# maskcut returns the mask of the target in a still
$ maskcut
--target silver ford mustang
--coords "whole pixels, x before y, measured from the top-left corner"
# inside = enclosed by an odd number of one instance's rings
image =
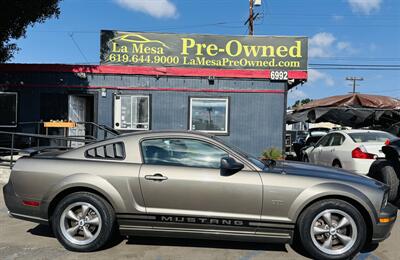
[[[292,243],[302,246],[310,256],[319,259],[344,259],[354,257],[366,244],[377,243],[388,237],[396,218],[397,209],[387,202],[388,187],[375,180],[332,168],[319,167],[300,163],[267,161],[261,161],[212,137],[192,132],[150,132],[125,135],[72,150],[36,153],[18,160],[12,170],[9,182],[3,189],[5,201],[11,216],[30,221],[50,224],[55,235],[62,245],[69,250],[84,252],[97,250],[103,247],[118,234],[139,236],[143,235],[255,241],[269,243]]]

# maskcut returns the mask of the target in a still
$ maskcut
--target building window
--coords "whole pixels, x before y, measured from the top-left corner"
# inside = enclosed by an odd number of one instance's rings
[[[149,110],[150,110],[149,103],[149,96],[129,95],[116,95],[114,102],[114,128],[121,130],[149,130],[150,115]]]
[[[200,131],[212,133],[219,133],[224,134],[228,133],[228,108],[229,102],[228,98],[190,98],[190,118],[189,120],[190,124],[189,129],[195,131]]]
[[[0,92],[0,127],[16,127],[17,125],[17,93],[12,93]]]

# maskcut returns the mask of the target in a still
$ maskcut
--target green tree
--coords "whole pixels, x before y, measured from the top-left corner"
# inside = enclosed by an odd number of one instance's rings
[[[36,23],[42,23],[47,19],[53,17],[59,18],[58,17],[60,13],[59,6],[60,0],[0,0],[0,63],[3,63],[11,59],[19,49],[16,44],[11,41],[24,37],[25,37],[27,27],[32,26]]]
[[[300,100],[296,100],[292,107],[292,109],[295,109],[303,105],[312,102],[310,101],[314,101],[312,99],[308,98]]]

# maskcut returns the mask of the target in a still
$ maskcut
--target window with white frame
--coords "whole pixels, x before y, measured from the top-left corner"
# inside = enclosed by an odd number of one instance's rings
[[[149,100],[149,96],[141,95],[116,95],[114,98],[114,128],[121,130],[149,130],[150,114]]]
[[[199,98],[191,97],[190,100],[190,116],[189,120],[190,124],[189,128],[190,130],[207,132],[212,133],[219,133],[224,134],[228,133],[228,114],[229,98]]]
[[[5,92],[0,92],[0,127],[16,127],[17,125],[17,93]]]

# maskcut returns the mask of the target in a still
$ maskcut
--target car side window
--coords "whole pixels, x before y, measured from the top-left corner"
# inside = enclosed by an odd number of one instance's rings
[[[344,136],[342,134],[336,133],[332,135],[334,136],[333,137],[331,142],[331,146],[339,146],[343,144],[344,140]]]
[[[226,152],[215,146],[206,142],[194,139],[174,138],[161,138],[159,139],[151,139],[142,141],[141,146],[143,158],[145,164],[180,166],[195,167],[210,168],[220,168],[220,159],[229,155]]]
[[[329,134],[321,138],[319,142],[317,143],[316,147],[321,147],[328,146],[328,145],[331,135],[329,135]]]

